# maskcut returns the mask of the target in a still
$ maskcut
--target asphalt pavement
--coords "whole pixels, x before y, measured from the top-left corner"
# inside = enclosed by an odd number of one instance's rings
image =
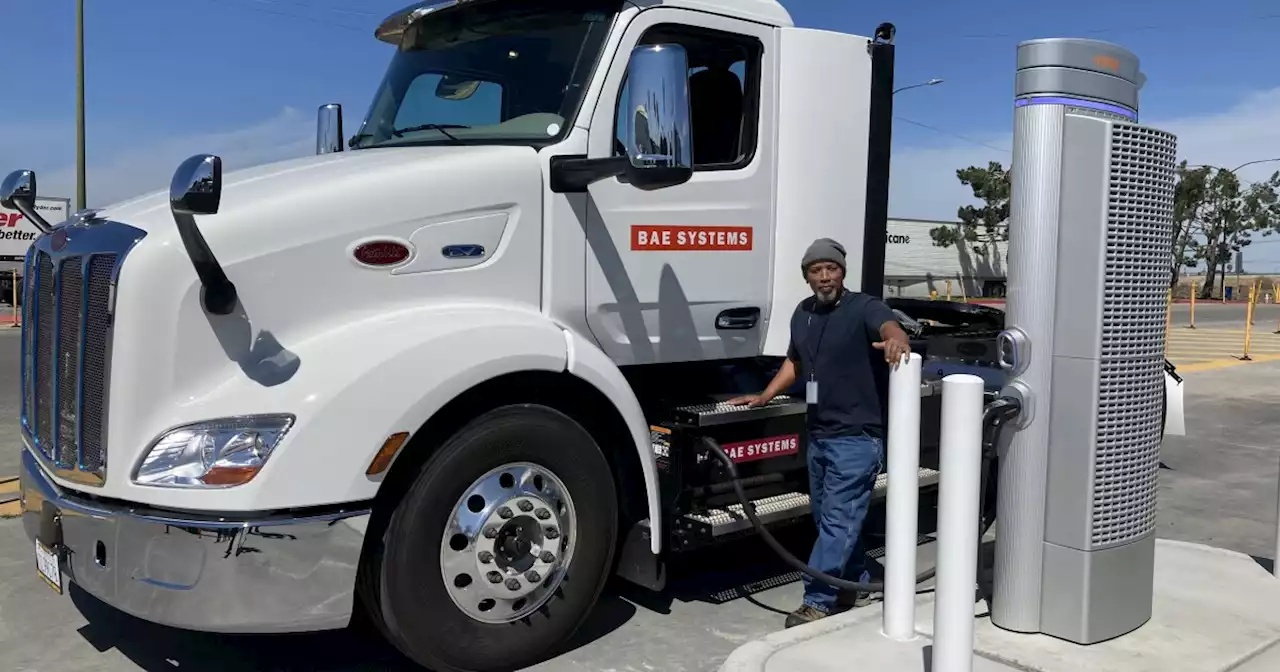
[[[1237,328],[1243,331],[1247,308],[1244,302],[1223,303],[1219,301],[1196,301],[1194,318],[1196,327],[1227,328]],[[1280,304],[1256,304],[1254,318],[1255,330],[1268,332],[1274,332],[1280,319]],[[1191,303],[1175,302],[1172,308],[1173,325],[1186,327],[1191,321]]]
[[[0,669],[37,671],[96,670],[107,672],[178,670],[293,670],[338,671],[415,669],[381,641],[353,632],[282,636],[219,636],[155,626],[122,614],[73,588],[68,596],[56,596],[35,575],[31,548],[17,520],[0,520]],[[598,672],[615,671],[711,672],[739,645],[780,629],[785,613],[796,606],[801,591],[796,576],[787,572],[759,541],[749,540],[718,552],[693,555],[674,565],[671,587],[659,595],[617,582],[578,637],[564,654],[532,669],[541,672]],[[1187,375],[1188,437],[1168,437],[1163,450],[1158,524],[1161,537],[1208,544],[1247,553],[1269,568],[1275,535],[1276,486],[1280,455],[1274,433],[1280,425],[1280,362],[1258,362],[1211,370],[1195,370]],[[0,332],[0,411],[7,417],[0,438],[0,467],[15,464],[18,339]],[[1224,329],[1243,319],[1243,306],[1206,307],[1197,305],[1197,326],[1216,324]],[[808,540],[806,530],[788,535],[789,545],[802,554]],[[931,564],[932,545],[924,545],[921,569]]]

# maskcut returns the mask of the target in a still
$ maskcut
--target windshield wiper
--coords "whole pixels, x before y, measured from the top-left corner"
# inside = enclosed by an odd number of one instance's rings
[[[391,136],[400,137],[407,133],[425,130],[436,130],[455,143],[461,142],[458,138],[448,132],[446,129],[451,128],[470,128],[469,126],[456,124],[439,124],[429,123],[398,129],[391,131]]]

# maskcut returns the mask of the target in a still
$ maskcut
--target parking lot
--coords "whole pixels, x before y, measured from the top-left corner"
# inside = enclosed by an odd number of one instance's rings
[[[1242,362],[1244,308],[1239,305],[1197,306],[1197,330],[1186,329],[1186,304],[1177,305],[1168,355],[1185,372],[1188,437],[1169,437],[1162,453],[1159,536],[1209,544],[1255,555],[1265,566],[1274,547],[1276,487],[1280,453],[1275,436],[1280,389],[1280,335],[1273,334],[1280,308],[1260,305],[1253,340],[1253,362]],[[350,632],[272,637],[207,635],[154,626],[118,613],[77,590],[57,597],[35,575],[31,549],[17,520],[0,520],[0,669],[57,672],[68,670],[329,670],[333,671],[412,669],[394,651],[370,638]],[[800,591],[794,576],[784,572],[762,543],[745,542],[732,549],[690,557],[674,567],[671,588],[659,595],[617,584],[568,652],[534,670],[579,672],[611,670],[681,672],[715,670],[733,648],[780,628],[785,613],[796,606]],[[0,477],[15,472],[18,447],[16,420],[18,338],[8,329],[0,331],[0,411],[4,416],[0,441]],[[749,595],[732,588],[757,581],[777,584]],[[790,540],[802,552],[806,540],[802,531]]]

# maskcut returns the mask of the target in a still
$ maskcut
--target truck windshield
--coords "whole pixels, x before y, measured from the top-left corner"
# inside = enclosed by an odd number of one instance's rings
[[[407,30],[358,133],[348,142],[351,149],[412,145],[461,144],[513,144],[543,146],[559,140],[577,109],[621,0],[553,0],[528,4],[508,2],[475,2],[431,14]]]

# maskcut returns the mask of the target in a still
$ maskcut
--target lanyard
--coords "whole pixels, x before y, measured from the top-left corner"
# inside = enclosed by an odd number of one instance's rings
[[[812,381],[816,380],[816,370],[818,355],[820,351],[825,332],[830,320],[844,299],[846,291],[841,288],[840,294],[834,303],[824,315],[824,319],[815,347],[810,350],[812,365],[811,363],[809,374],[809,380]],[[813,311],[809,313],[807,322],[807,326],[812,326]],[[817,309],[818,305],[815,303],[814,308]]]
[[[831,318],[831,313],[828,313],[823,321],[822,326],[819,332],[815,347],[810,349],[811,361],[809,375],[811,381],[816,379],[815,373],[817,364],[818,355],[820,351],[825,332]],[[808,317],[808,326],[812,325],[812,312]]]

